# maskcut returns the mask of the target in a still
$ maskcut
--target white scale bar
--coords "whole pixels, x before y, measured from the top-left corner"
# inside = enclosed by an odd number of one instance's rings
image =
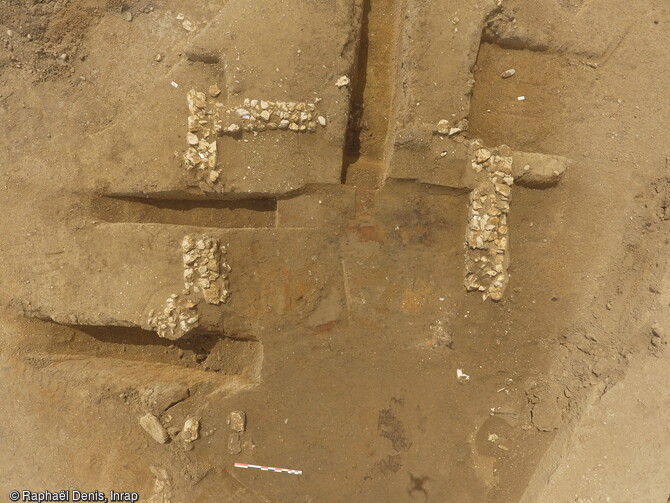
[[[286,473],[298,475],[302,475],[302,470],[296,470],[266,466],[248,464],[240,463],[234,463],[234,466],[238,468],[253,469],[258,469],[264,471],[271,471],[281,473]]]

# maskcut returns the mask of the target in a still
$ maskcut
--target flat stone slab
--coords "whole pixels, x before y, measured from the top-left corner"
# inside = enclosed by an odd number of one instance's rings
[[[514,184],[524,187],[538,189],[548,188],[557,185],[562,178],[571,161],[564,157],[539,153],[513,152],[513,159],[512,172],[514,179]]]

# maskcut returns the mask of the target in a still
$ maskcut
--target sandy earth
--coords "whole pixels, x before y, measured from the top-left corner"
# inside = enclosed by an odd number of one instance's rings
[[[396,501],[473,502],[661,502],[667,497],[666,429],[669,313],[667,244],[670,197],[670,133],[667,127],[670,6],[659,0],[571,0],[458,2],[439,0],[226,1],[0,0],[0,113],[1,303],[0,354],[0,495],[13,491],[137,491],[141,501],[292,502]],[[465,289],[466,230],[474,185],[471,164],[474,140],[514,162],[502,300],[496,301]],[[206,294],[184,284],[183,238],[189,234],[221,245],[214,284],[231,293],[211,304]],[[190,131],[217,151],[211,164],[188,169],[189,114],[219,111],[218,134],[211,116]],[[158,318],[169,303],[186,304],[197,325],[183,337],[161,338]],[[281,103],[306,114],[285,129],[274,119],[244,119]],[[300,475],[235,468],[235,462],[302,470]],[[522,165],[531,157],[546,186],[529,183]],[[228,419],[233,410],[246,413],[244,432],[234,431]],[[189,110],[189,90],[203,91],[206,107]],[[566,173],[543,173],[550,155],[562,161]],[[152,413],[161,443],[139,424]],[[196,440],[181,431],[189,418],[198,424]]]

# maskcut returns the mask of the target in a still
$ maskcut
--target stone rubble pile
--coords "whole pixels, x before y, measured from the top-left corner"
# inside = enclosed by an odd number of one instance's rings
[[[152,310],[149,314],[148,325],[157,332],[160,337],[172,340],[181,339],[199,325],[198,302],[187,296],[201,293],[206,303],[216,305],[227,302],[230,295],[228,274],[231,270],[230,265],[224,260],[223,256],[226,252],[226,247],[221,245],[219,239],[205,234],[189,234],[184,237],[181,244],[182,252],[184,285],[183,298],[174,293],[166,300],[166,304],[162,311],[157,314]]]
[[[222,258],[226,251],[226,247],[221,245],[219,239],[205,234],[199,236],[192,234],[184,237],[182,241],[183,261],[184,269],[183,274],[185,292],[202,293],[206,303],[215,304],[225,303],[230,296],[228,275],[231,269],[228,263]]]
[[[469,204],[468,223],[466,231],[465,286],[468,291],[480,291],[484,300],[490,298],[496,301],[501,299],[508,280],[507,267],[509,262],[508,249],[508,231],[507,216],[510,207],[511,187],[514,181],[512,174],[512,158],[508,147],[503,146],[492,151],[485,149],[479,141],[475,140],[471,144],[473,155],[471,166],[475,174],[476,188],[470,193]]]
[[[288,130],[296,133],[305,132],[315,133],[318,125],[326,127],[326,120],[324,116],[318,114],[315,103],[276,101],[268,101],[248,98],[243,101],[243,106],[229,109],[221,114],[217,114],[217,123],[215,127],[220,134],[230,134],[234,135],[241,131],[248,132],[261,132],[267,130]]]
[[[211,185],[216,185],[220,172],[216,170],[217,160],[217,151],[216,132],[214,128],[214,119],[205,93],[199,92],[192,89],[187,93],[187,100],[189,109],[187,141],[188,147],[184,155],[185,165],[187,170],[197,169],[202,175],[202,179]]]
[[[157,332],[160,337],[172,340],[180,339],[198,326],[199,318],[197,310],[197,304],[189,299],[180,298],[177,294],[172,294],[166,301],[166,305],[162,312],[155,315],[153,310],[149,314],[148,324]]]

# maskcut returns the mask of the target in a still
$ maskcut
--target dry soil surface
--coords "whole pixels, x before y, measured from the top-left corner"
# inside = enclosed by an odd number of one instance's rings
[[[479,0],[230,0],[179,2],[175,0],[0,0],[0,320],[0,500],[13,491],[128,491],[150,502],[610,502],[662,502],[670,487],[654,470],[665,470],[668,357],[665,348],[670,327],[667,250],[670,236],[670,92],[670,6],[665,0]],[[466,289],[466,256],[487,245],[467,245],[466,231],[479,223],[472,158],[479,145],[512,163],[515,182],[494,185],[507,206],[485,230],[505,260],[494,279],[504,286],[500,301]],[[300,470],[300,474],[237,468],[235,462]],[[243,432],[230,419],[233,411],[245,412]]]

